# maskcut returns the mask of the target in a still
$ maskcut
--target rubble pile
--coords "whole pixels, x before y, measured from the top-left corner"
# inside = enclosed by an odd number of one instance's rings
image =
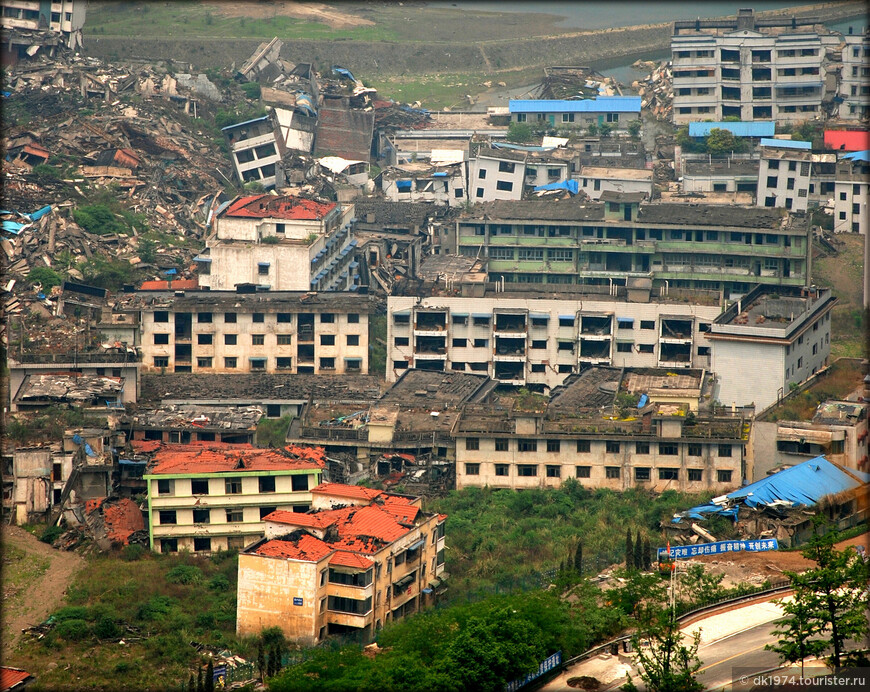
[[[657,65],[651,61],[644,62],[638,61],[632,66],[650,70],[648,76],[632,83],[632,87],[642,99],[642,108],[653,114],[659,121],[670,121],[673,107],[673,82],[671,65],[669,61],[663,61]]]
[[[540,93],[536,98],[547,99],[562,99],[593,98],[600,96],[622,95],[622,91],[618,82],[613,77],[606,77],[592,69],[584,66],[552,66],[543,68],[545,75],[540,88]]]

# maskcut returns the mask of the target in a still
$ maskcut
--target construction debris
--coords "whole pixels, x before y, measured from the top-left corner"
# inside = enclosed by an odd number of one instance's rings
[[[649,69],[649,75],[643,79],[633,82],[632,87],[642,99],[641,107],[650,113],[657,119],[663,121],[670,121],[673,107],[673,75],[670,61],[663,61],[657,64],[650,61],[638,61],[632,65],[638,69]]]

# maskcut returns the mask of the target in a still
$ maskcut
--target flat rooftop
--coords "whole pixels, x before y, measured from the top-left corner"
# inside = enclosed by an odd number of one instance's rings
[[[260,218],[277,218],[289,220],[321,220],[338,206],[333,202],[322,202],[291,196],[278,196],[263,194],[237,198],[231,202],[229,206],[220,213],[218,217]]]
[[[705,161],[685,161],[683,167],[683,176],[736,176],[757,177],[759,168],[759,160],[741,160],[715,161],[711,162]]]
[[[805,292],[798,287],[759,285],[734,304],[714,321],[714,325],[732,325],[774,330],[784,330],[803,319],[810,313],[826,301],[833,300],[830,289],[816,289],[810,292]]]
[[[583,166],[579,174],[580,177],[593,177],[611,179],[620,179],[640,181],[652,181],[654,171],[645,169]]]
[[[114,307],[116,313],[131,310],[139,311],[162,310],[207,312],[261,311],[266,312],[317,312],[348,312],[369,313],[373,308],[373,297],[350,292],[260,291],[253,293],[241,293],[234,291],[206,291],[186,292],[182,295],[177,295],[173,292],[149,291],[119,294]]]
[[[195,405],[170,405],[165,407],[150,409],[139,409],[129,417],[129,423],[133,429],[189,429],[228,431],[235,430],[256,430],[258,423],[264,414],[263,409],[252,407],[211,407]]]
[[[379,400],[378,406],[397,405],[403,407],[434,409],[440,407],[457,407],[469,401],[481,399],[498,384],[485,375],[447,371],[431,371],[415,369],[408,369],[397,381]]]
[[[91,375],[82,375],[74,373],[66,374],[27,374],[14,397],[15,402],[26,404],[57,402],[63,401],[81,403],[90,403],[106,398],[115,400],[124,388],[125,379]]]

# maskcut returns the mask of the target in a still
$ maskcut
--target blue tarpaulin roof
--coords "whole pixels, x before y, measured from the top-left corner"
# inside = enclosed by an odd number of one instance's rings
[[[525,100],[509,100],[509,113],[535,113],[588,112],[632,112],[639,113],[641,109],[641,98],[633,96],[605,96],[592,99],[578,100],[537,99]]]
[[[412,180],[396,180],[396,186],[399,191],[411,190],[412,184]]]
[[[345,68],[335,65],[333,65],[331,69],[336,73],[346,77],[355,82],[357,81],[351,72]]]
[[[704,137],[710,134],[711,129],[722,129],[727,130],[737,137],[773,137],[775,130],[775,125],[774,121],[762,121],[744,122],[740,121],[738,122],[695,122],[689,123],[689,136],[694,137]]]
[[[567,190],[573,194],[577,194],[579,191],[579,182],[573,179],[534,187],[534,191],[557,190]]]
[[[538,145],[524,145],[502,142],[492,142],[491,145],[493,149],[505,149],[532,152],[537,152],[550,151],[556,147],[545,147]]]
[[[719,514],[736,518],[739,504],[754,507],[780,502],[791,503],[792,506],[813,506],[823,497],[854,489],[870,481],[870,474],[852,469],[847,472],[840,467],[830,462],[823,456],[819,456],[755,482],[726,495],[727,500],[731,501],[727,507],[714,504],[696,506],[681,514],[690,518],[703,518],[703,514]],[[675,517],[673,521],[679,521],[680,517]]]
[[[760,142],[760,146],[769,146],[785,148],[810,150],[812,146],[811,142],[796,140],[787,140],[768,138],[762,138]]]
[[[860,151],[854,152],[847,154],[842,157],[844,160],[859,161],[867,162],[870,161],[870,150]]]

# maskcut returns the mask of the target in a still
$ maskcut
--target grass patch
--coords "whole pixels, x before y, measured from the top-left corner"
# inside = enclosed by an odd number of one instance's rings
[[[3,550],[3,570],[4,604],[7,607],[15,605],[11,595],[21,590],[44,574],[48,568],[50,563],[48,559],[7,544]]]
[[[843,359],[834,362],[829,369],[828,375],[822,377],[806,390],[792,396],[761,419],[766,422],[775,422],[781,420],[807,420],[811,419],[820,403],[829,399],[843,399],[850,393],[860,386],[863,376],[860,363],[854,360]]]

